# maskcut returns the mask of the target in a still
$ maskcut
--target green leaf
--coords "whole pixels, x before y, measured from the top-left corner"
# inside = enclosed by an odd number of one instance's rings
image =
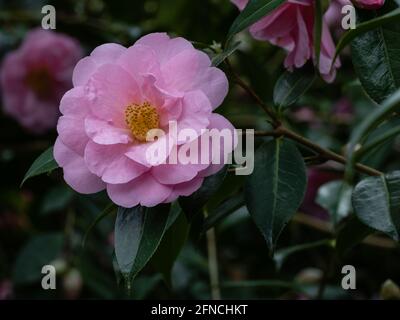
[[[395,10],[390,12],[384,15],[378,17],[361,23],[357,25],[355,29],[352,29],[343,34],[338,43],[336,47],[335,55],[332,64],[333,64],[340,53],[344,48],[352,42],[355,38],[364,34],[381,26],[383,26],[388,23],[396,22],[400,15],[400,9]]]
[[[50,264],[59,257],[60,257],[64,242],[63,234],[59,233],[52,233],[34,236],[21,250],[17,258],[13,274],[13,279],[16,284],[31,284],[41,279],[44,276],[41,272],[43,266]]]
[[[233,197],[229,199],[224,202],[211,212],[204,222],[203,231],[201,232],[205,233],[208,230],[213,227],[222,220],[238,209],[243,206],[244,202],[244,198],[242,194]]]
[[[290,219],[296,212],[303,199],[306,187],[306,168],[302,157],[295,145],[290,141],[279,138],[272,141],[265,143],[257,149],[255,156],[255,167],[253,173],[247,177],[245,189],[245,197],[247,206],[250,214],[263,235],[271,251],[273,251],[279,236],[283,229]]]
[[[375,231],[370,228],[360,221],[356,216],[352,215],[338,230],[337,234],[335,247],[339,255],[339,256],[343,257],[353,248],[369,235]]]
[[[114,203],[110,203],[102,212],[101,211],[95,219],[90,225],[86,231],[82,242],[82,247],[84,248],[86,244],[88,236],[95,226],[104,218],[108,215],[112,213],[116,208],[116,206]]]
[[[115,253],[119,268],[128,284],[147,263],[153,255],[159,245],[164,234],[167,228],[168,220],[171,213],[169,205],[160,205],[150,208],[139,206],[128,209],[120,207],[118,208],[115,226]]]
[[[286,259],[293,254],[303,251],[323,246],[327,246],[332,244],[332,240],[328,239],[318,241],[309,243],[307,243],[293,246],[281,249],[275,252],[274,257],[273,257],[276,264],[278,271],[282,266]]]
[[[64,209],[73,199],[74,193],[70,188],[64,185],[62,185],[53,188],[45,195],[40,209],[40,214],[44,215]]]
[[[241,42],[237,41],[239,42],[235,42],[232,44],[228,44],[228,47],[222,52],[216,55],[212,58],[212,65],[215,67],[219,66],[221,63],[231,55],[240,47],[241,43]]]
[[[322,207],[328,211],[331,217],[333,224],[336,225],[344,218],[350,214],[352,210],[351,199],[352,192],[352,188],[349,184],[344,181],[332,181],[323,185],[319,188],[318,193],[316,198],[316,202]]]
[[[373,110],[370,114],[354,131],[350,140],[349,145],[347,157],[349,161],[347,161],[346,170],[346,176],[349,178],[352,178],[354,165],[356,161],[356,151],[357,145],[361,144],[362,145],[368,136],[370,132],[389,117],[393,112],[397,111],[400,107],[400,88],[390,97],[383,102],[380,107]]]
[[[399,58],[400,46],[400,25],[398,22],[400,19],[400,8],[389,13],[385,16],[368,21],[369,25],[373,21],[377,27],[373,30],[358,36],[351,42],[353,64],[357,74],[363,87],[369,96],[378,103],[382,103],[381,102],[400,88],[400,62]],[[363,11],[359,10],[359,16],[364,20],[370,19],[372,15],[376,15],[376,11]],[[388,2],[385,7],[384,12],[394,7]],[[360,31],[359,26],[354,30]],[[387,22],[382,26],[382,21]]]
[[[279,111],[295,103],[312,85],[315,79],[315,73],[310,73],[307,67],[301,69],[297,69],[292,72],[286,71],[282,74],[276,83],[274,88],[273,97],[274,102],[275,106]]]
[[[368,141],[363,145],[361,149],[357,151],[356,158],[359,159],[373,150],[380,147],[388,141],[400,134],[400,126],[395,126],[392,128],[390,128],[386,130],[382,133],[378,135],[374,138],[369,141]]]
[[[53,154],[53,147],[51,147],[48,149],[39,156],[33,163],[25,175],[25,176],[21,183],[21,187],[28,179],[38,175],[50,172],[55,169],[58,168],[58,165],[54,159]]]
[[[317,71],[319,69],[320,59],[321,44],[322,36],[322,30],[323,18],[322,5],[321,1],[316,1],[314,2],[315,14],[314,32],[314,52],[316,59],[316,67]]]
[[[170,228],[165,234],[158,248],[151,261],[155,269],[162,274],[165,281],[170,288],[171,286],[171,272],[174,264],[187,238],[189,230],[189,225],[186,218],[184,214],[180,214],[176,220]]]
[[[227,166],[225,165],[220,171],[213,175],[205,178],[203,183],[199,190],[198,190],[191,195],[187,197],[179,197],[179,203],[181,207],[185,213],[189,221],[190,221],[198,214],[209,199],[219,188],[222,184],[226,176],[227,172]]]
[[[250,0],[248,4],[235,20],[231,26],[227,37],[229,41],[232,36],[242,31],[256,22],[283,4],[287,0]]]
[[[386,234],[397,241],[399,240],[400,228],[400,171],[396,171],[377,177],[369,177],[364,179],[357,184],[354,190],[352,200],[355,213],[360,220],[369,227]]]

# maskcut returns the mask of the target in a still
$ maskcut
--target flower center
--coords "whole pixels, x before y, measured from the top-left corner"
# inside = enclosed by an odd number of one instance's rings
[[[49,71],[44,68],[37,68],[39,69],[35,69],[28,73],[25,80],[27,84],[39,98],[45,99],[50,97],[51,96],[52,86],[52,78],[49,72]]]
[[[155,107],[153,107],[149,102],[145,102],[141,104],[133,104],[128,106],[125,111],[125,119],[128,126],[132,134],[135,139],[142,142],[146,141],[146,137],[148,132],[152,129],[157,129],[159,125],[159,116]]]

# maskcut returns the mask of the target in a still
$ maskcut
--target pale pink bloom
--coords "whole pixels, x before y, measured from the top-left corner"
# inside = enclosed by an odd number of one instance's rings
[[[269,42],[286,50],[288,54],[284,62],[285,67],[290,70],[304,66],[307,61],[312,58],[316,62],[314,51],[313,39],[314,17],[314,5],[313,0],[289,0],[283,4],[266,16],[261,19],[250,27],[250,32],[255,39]],[[323,78],[328,82],[332,82],[336,76],[336,68],[340,67],[340,61],[337,59],[333,68],[331,68],[332,62],[335,52],[335,47],[326,21],[323,19],[321,48],[319,70]],[[248,1],[231,0],[241,10],[244,8]]]
[[[357,7],[370,10],[373,10],[381,8],[384,5],[385,1],[386,0],[354,0],[353,2]]]
[[[77,41],[68,36],[41,29],[34,29],[27,34],[20,48],[7,54],[3,62],[0,74],[0,81],[3,99],[4,112],[14,117],[23,127],[34,133],[41,133],[50,129],[55,128],[59,114],[58,105],[63,94],[72,87],[71,77],[74,66],[82,56],[82,51]]]
[[[228,82],[224,73],[211,65],[209,57],[204,53],[194,48],[191,43],[181,37],[172,39],[165,33],[154,33],[142,38],[129,48],[116,44],[105,44],[98,47],[87,57],[78,62],[73,74],[73,89],[67,92],[61,100],[60,109],[63,115],[59,120],[57,128],[59,136],[55,144],[54,153],[55,159],[64,170],[64,178],[71,187],[81,193],[94,193],[105,189],[113,202],[124,207],[132,207],[139,204],[150,207],[160,203],[173,201],[179,196],[188,196],[201,187],[204,177],[219,171],[223,164],[167,164],[153,165],[146,160],[146,152],[150,146],[168,143],[168,152],[187,146],[187,143],[173,141],[166,135],[153,142],[146,142],[143,135],[150,129],[157,127],[168,133],[168,121],[177,121],[178,130],[186,128],[194,129],[198,138],[202,129],[211,128],[235,130],[230,122],[220,115],[213,113],[214,109],[220,105],[228,92]],[[147,122],[142,119],[147,115]]]

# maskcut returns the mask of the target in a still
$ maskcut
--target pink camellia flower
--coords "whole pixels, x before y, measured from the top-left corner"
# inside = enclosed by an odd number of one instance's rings
[[[60,110],[63,115],[59,120],[57,128],[59,136],[55,144],[54,155],[57,162],[63,168],[65,180],[72,188],[81,193],[94,193],[105,189],[113,202],[124,207],[132,207],[138,204],[149,207],[174,200],[179,196],[188,196],[200,187],[205,177],[219,171],[223,164],[208,163],[202,164],[165,163],[173,152],[187,147],[202,137],[205,128],[226,129],[233,134],[234,129],[230,122],[212,111],[221,104],[228,91],[228,84],[225,74],[220,70],[211,66],[210,58],[204,53],[195,49],[188,41],[182,38],[171,39],[166,33],[154,33],[142,38],[129,48],[116,44],[105,44],[98,47],[87,57],[78,62],[73,74],[73,88],[65,94],[61,101]],[[196,135],[190,140],[184,141],[172,139],[166,134],[155,141],[147,141],[146,134],[152,129],[162,129],[167,134],[170,121],[176,121],[177,130],[192,129]],[[151,163],[146,156],[150,148],[168,144],[164,161],[158,164]]]
[[[325,20],[329,27],[331,27],[336,31],[342,31],[340,32],[346,31],[342,28],[341,23],[343,16],[342,12],[341,12],[343,7],[347,5],[351,5],[352,4],[350,0],[331,0],[328,8],[324,15]]]
[[[360,8],[364,9],[373,10],[381,8],[384,5],[385,1],[386,0],[353,0],[354,5]]]
[[[41,133],[56,126],[59,115],[58,105],[63,94],[72,87],[71,77],[74,66],[82,56],[82,51],[77,41],[68,36],[41,29],[36,29],[29,32],[20,48],[6,55],[1,70],[0,81],[3,99],[4,111],[16,119],[22,126],[35,133]]]
[[[285,49],[288,53],[284,63],[285,67],[290,70],[304,66],[309,59],[313,58],[314,62],[317,60],[314,53],[313,42],[314,14],[314,7],[313,0],[289,0],[250,27],[250,32],[255,39],[269,42]],[[324,18],[322,29],[322,36],[320,57],[319,70],[323,78],[328,82],[332,82],[336,76],[336,68],[340,68],[340,62],[338,58],[335,62],[334,68],[331,68],[332,62],[335,52],[335,47],[327,24]],[[231,0],[241,11],[247,5],[248,0]]]

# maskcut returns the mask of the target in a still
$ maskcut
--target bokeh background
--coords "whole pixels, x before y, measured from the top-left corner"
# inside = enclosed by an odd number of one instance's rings
[[[193,227],[188,239],[173,268],[171,285],[166,284],[150,264],[135,280],[131,297],[118,282],[112,264],[114,215],[107,216],[89,234],[86,246],[82,248],[82,241],[88,228],[99,213],[106,207],[108,200],[104,193],[88,196],[78,195],[64,184],[60,170],[30,180],[20,187],[24,175],[35,158],[55,142],[55,128],[43,134],[33,134],[0,110],[0,299],[42,298],[57,299],[163,299],[172,298],[207,299],[211,295],[207,256],[207,239]],[[328,299],[374,299],[385,297],[385,292],[396,293],[395,283],[400,284],[400,250],[391,240],[379,235],[357,246],[331,271],[328,279],[321,281],[333,248],[328,244],[332,229],[328,211],[318,204],[318,191],[321,185],[342,178],[340,169],[329,163],[310,167],[307,194],[299,213],[284,231],[278,249],[323,240],[320,244],[293,254],[281,261],[270,257],[264,242],[243,205],[215,228],[222,298],[312,299],[316,297]],[[199,1],[179,0],[129,0],[107,1],[102,0],[20,1],[0,0],[0,62],[8,52],[19,47],[28,31],[41,25],[41,6],[48,4],[54,5],[57,11],[57,31],[77,39],[87,55],[98,45],[109,42],[130,46],[141,36],[152,32],[161,31],[191,40],[200,49],[224,42],[228,29],[239,11],[227,0],[203,0]],[[328,85],[319,79],[288,115],[288,121],[294,129],[318,143],[339,152],[348,139],[350,131],[370,110],[371,104],[358,83],[349,56],[345,53],[342,57],[343,64],[333,85]],[[235,69],[267,103],[271,103],[274,84],[283,70],[284,52],[274,46],[254,40],[244,31],[237,38],[242,42],[239,49],[230,59]],[[245,93],[231,82],[229,95],[218,111],[226,116],[238,128],[268,129],[268,125],[262,112]],[[378,167],[392,168],[398,164],[399,141],[392,140],[371,155],[366,163]],[[240,194],[244,179],[230,175],[211,201],[215,208],[229,195]],[[38,272],[42,265],[51,262],[57,268],[57,290],[43,290],[40,284],[42,275]],[[357,290],[344,291],[341,287],[341,267],[345,264],[355,265],[357,272]]]

